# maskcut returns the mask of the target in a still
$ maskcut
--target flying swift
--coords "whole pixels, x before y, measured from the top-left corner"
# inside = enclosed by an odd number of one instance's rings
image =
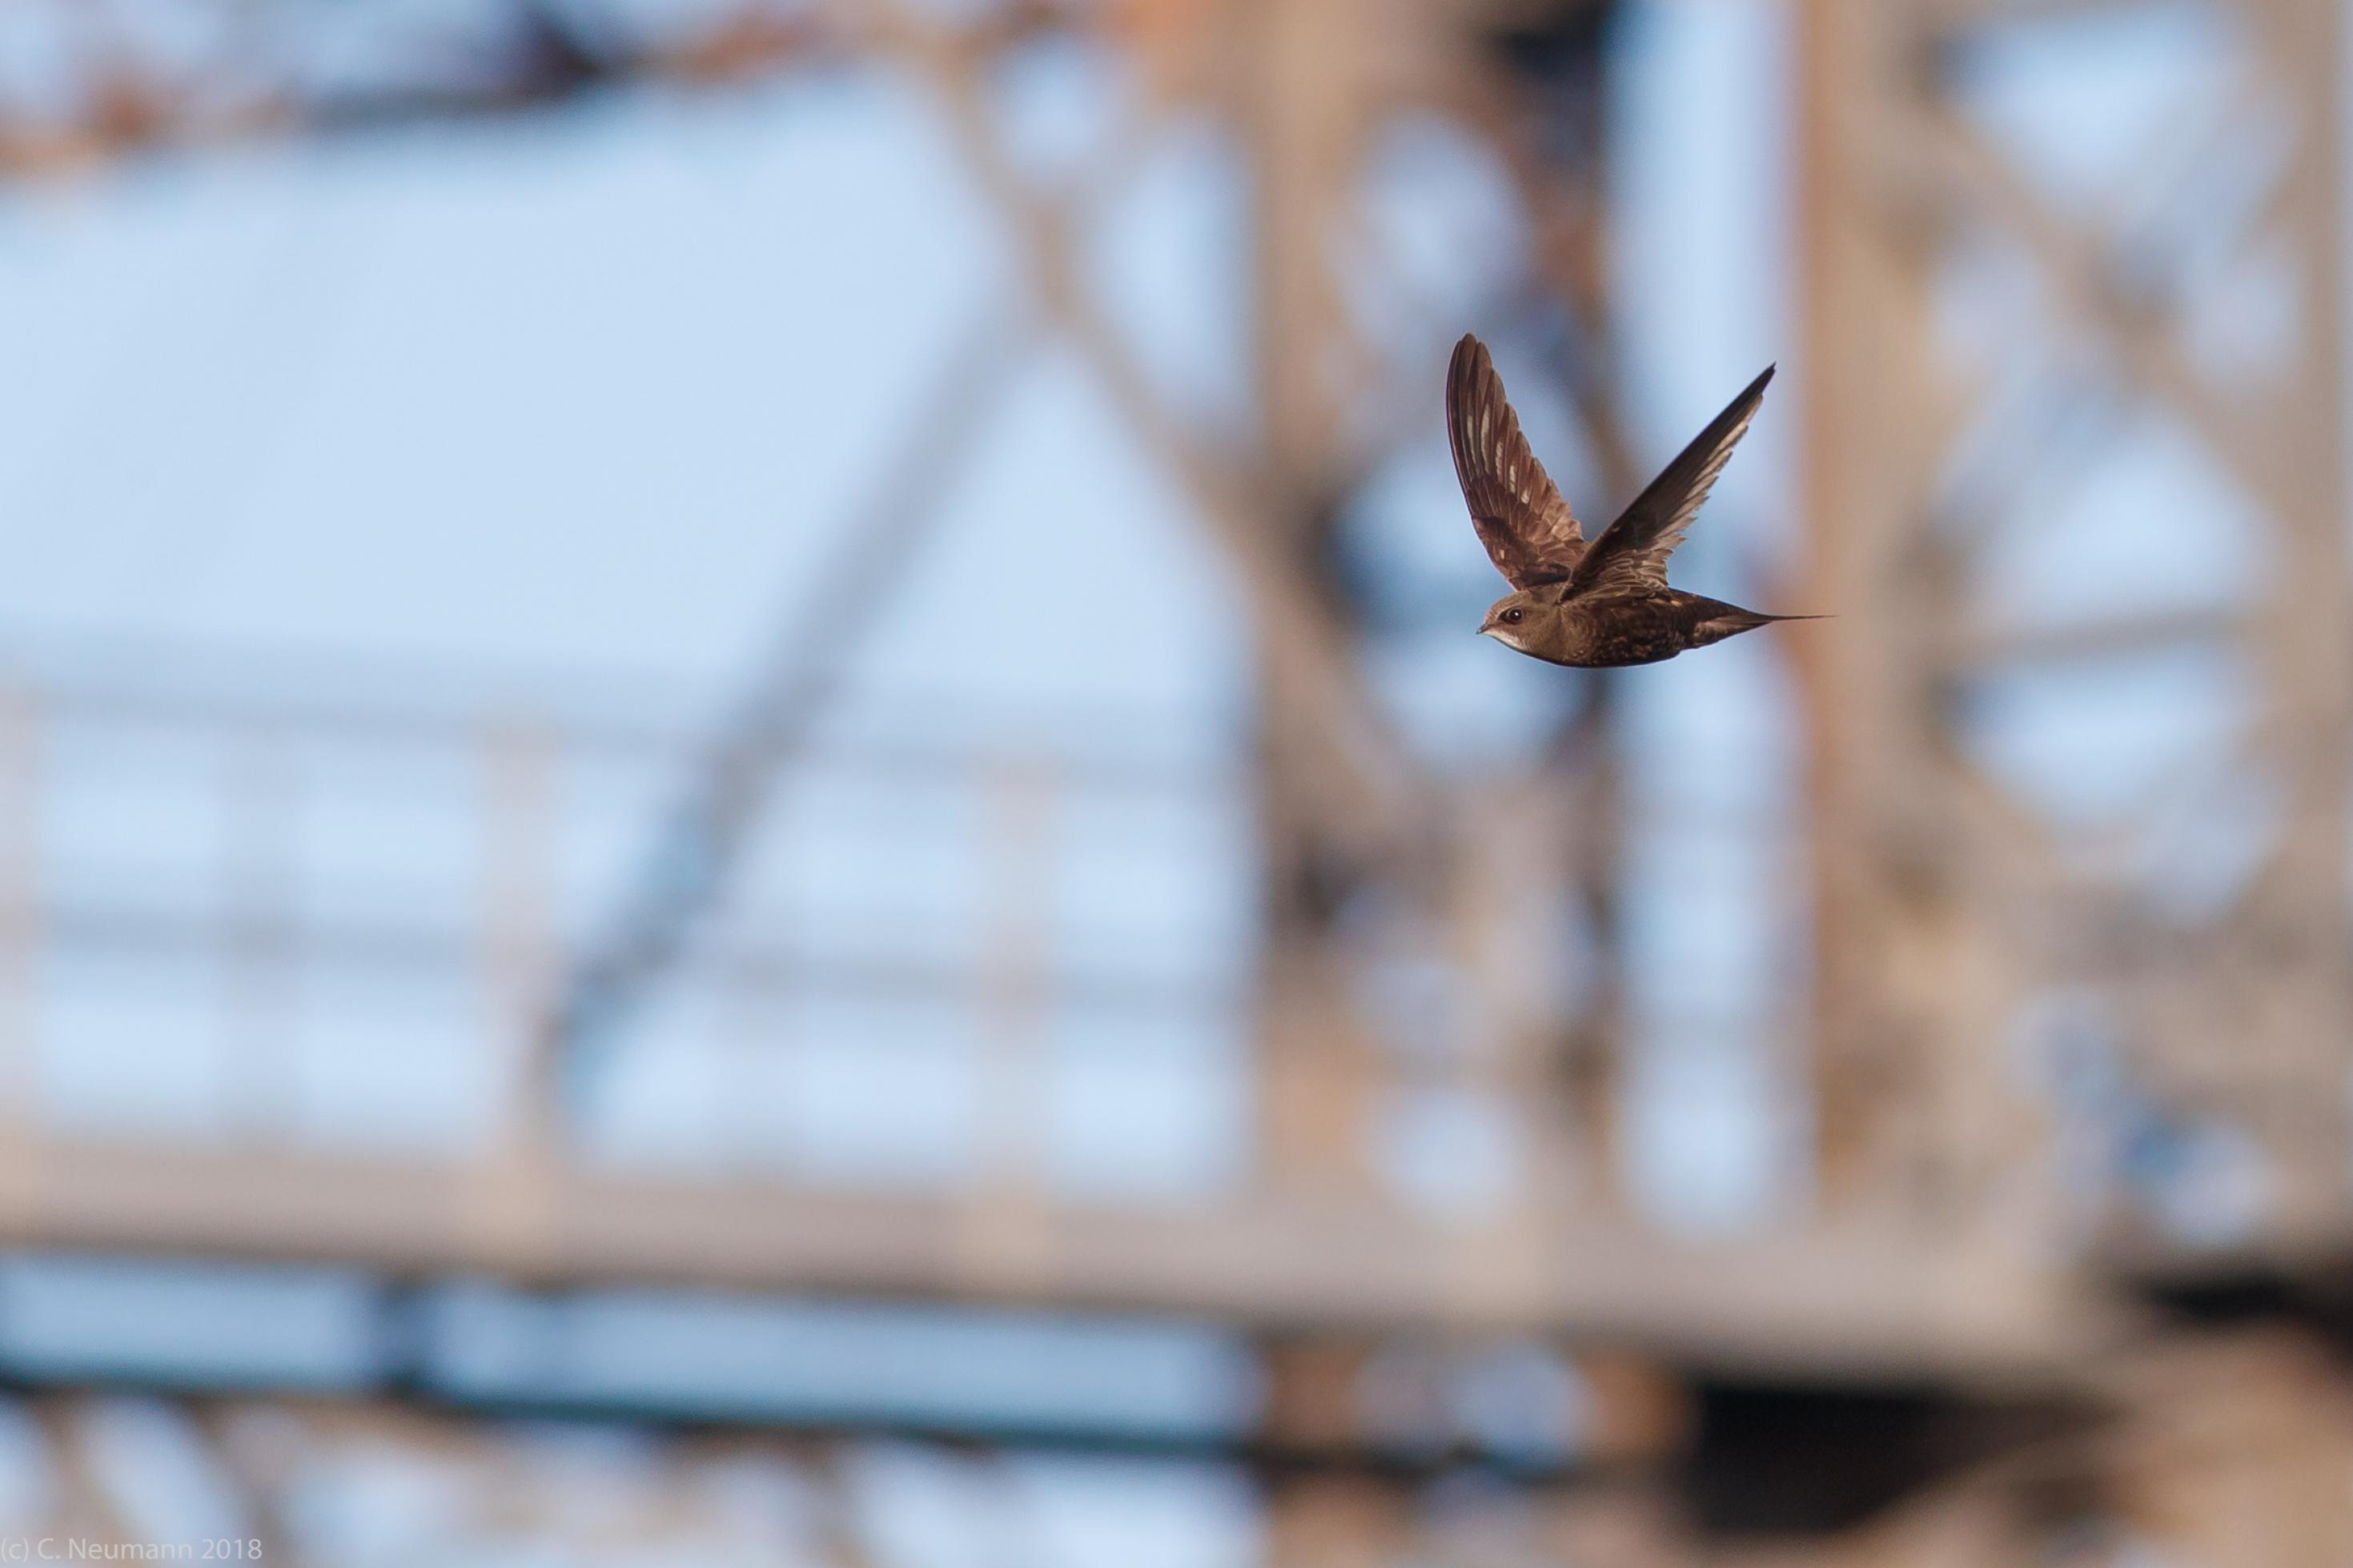
[[[1522,653],[1556,664],[1583,668],[1652,664],[1774,622],[1821,617],[1769,615],[1672,588],[1667,583],[1666,565],[1758,409],[1775,370],[1769,366],[1683,449],[1616,521],[1590,542],[1527,443],[1486,347],[1467,334],[1454,349],[1446,388],[1447,426],[1456,469],[1476,531],[1494,564],[1514,590],[1489,607],[1479,631]]]

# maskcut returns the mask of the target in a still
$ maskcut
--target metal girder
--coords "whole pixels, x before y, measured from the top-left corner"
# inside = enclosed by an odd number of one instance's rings
[[[899,1198],[805,1184],[549,1168],[530,1173],[530,1203],[516,1203],[507,1166],[161,1147],[47,1137],[21,1151],[33,1178],[26,1200],[0,1219],[0,1246],[342,1265],[403,1279],[480,1275],[522,1285],[638,1285],[893,1297],[1197,1318],[1266,1332],[1527,1333],[1625,1347],[1677,1365],[1841,1381],[1886,1377],[1973,1380],[1986,1387],[2042,1385],[2132,1324],[2031,1260],[1867,1224],[1713,1245],[1680,1243],[1604,1217],[1549,1209],[1461,1227],[1415,1219],[1380,1203],[1303,1199],[1204,1210],[1092,1209],[1039,1199],[1016,1235],[968,1194]]]

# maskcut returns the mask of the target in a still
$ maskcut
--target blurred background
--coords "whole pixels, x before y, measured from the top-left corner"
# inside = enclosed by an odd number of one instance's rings
[[[2340,6],[2298,0],[10,0],[0,36],[0,1548],[353,1564],[776,1564],[831,1568],[1675,1568],[1687,1564],[2339,1565],[2353,1561],[2353,1046]],[[1766,363],[1783,374],[1676,568],[1682,586],[1823,620],[1621,673],[1552,669],[1471,635],[1501,587],[1466,524],[1439,418],[1445,354],[1466,329],[1491,341],[1537,448],[1592,531]]]

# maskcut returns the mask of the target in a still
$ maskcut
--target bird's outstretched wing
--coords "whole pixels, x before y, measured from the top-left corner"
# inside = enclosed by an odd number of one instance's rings
[[[1515,590],[1567,581],[1587,546],[1572,511],[1530,449],[1484,344],[1467,334],[1453,351],[1446,388],[1447,426],[1457,472],[1477,533],[1494,564]]]
[[[1769,366],[1672,460],[1631,505],[1596,539],[1577,565],[1566,594],[1572,596],[1596,592],[1657,591],[1666,588],[1666,564],[1757,413],[1775,369]]]

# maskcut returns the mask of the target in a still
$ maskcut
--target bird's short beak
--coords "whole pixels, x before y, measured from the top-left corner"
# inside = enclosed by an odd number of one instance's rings
[[[1494,623],[1489,622],[1482,626],[1478,632],[1478,636],[1493,637],[1496,636],[1498,628]]]

